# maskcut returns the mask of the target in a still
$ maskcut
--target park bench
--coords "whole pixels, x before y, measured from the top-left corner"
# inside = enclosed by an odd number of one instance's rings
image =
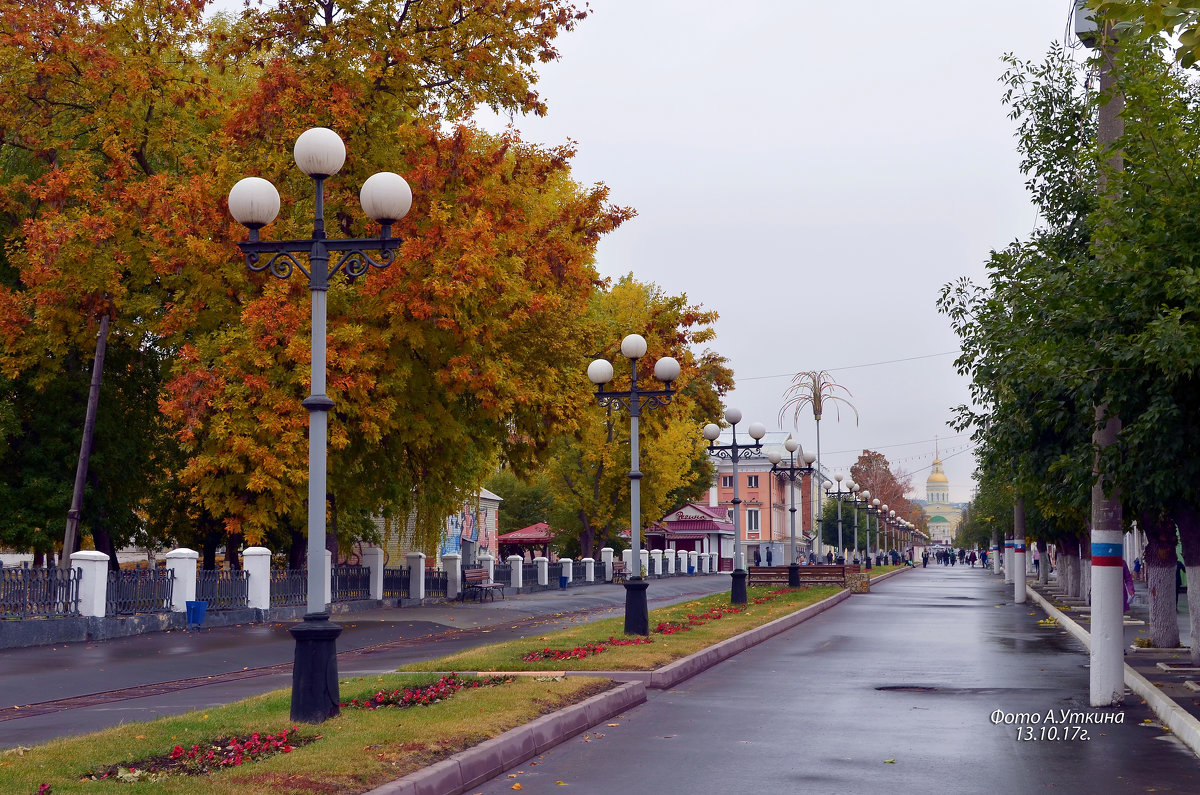
[[[847,587],[847,575],[860,573],[860,565],[836,565],[820,564],[820,565],[799,566],[799,580],[801,585],[835,585],[843,588]],[[780,567],[750,567],[749,572],[748,585],[786,585],[788,581],[788,566]]]
[[[624,561],[614,561],[613,564],[612,578],[611,582],[615,584],[626,582],[628,573]]]
[[[504,585],[490,582],[486,568],[468,568],[463,570],[463,584],[462,591],[459,596],[459,601],[464,601],[469,595],[481,602],[486,598],[493,599],[498,591],[504,599]]]

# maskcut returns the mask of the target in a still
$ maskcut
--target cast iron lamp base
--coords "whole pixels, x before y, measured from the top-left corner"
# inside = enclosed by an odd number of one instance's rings
[[[291,704],[291,721],[319,723],[339,714],[340,705],[335,641],[342,631],[342,627],[329,621],[329,615],[323,612],[306,614],[302,623],[292,626],[289,630],[296,642],[293,670],[293,686]]]
[[[647,600],[648,581],[639,577],[629,579],[625,582],[626,596],[625,618],[624,633],[631,634],[649,636],[649,620]]]
[[[742,569],[732,571],[731,603],[743,605],[747,603],[747,580],[748,574],[746,570]]]

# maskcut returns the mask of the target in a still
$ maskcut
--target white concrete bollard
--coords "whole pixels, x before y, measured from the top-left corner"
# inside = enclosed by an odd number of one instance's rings
[[[259,546],[243,549],[243,564],[248,576],[248,595],[247,606],[254,609],[261,609],[265,610],[270,608],[271,564],[271,553],[269,549]]]
[[[106,612],[107,577],[109,556],[101,552],[84,550],[70,554],[72,568],[80,568],[79,595],[79,606],[80,614],[87,617],[104,617]]]
[[[385,554],[383,549],[378,547],[368,547],[362,550],[363,562],[370,570],[369,587],[369,598],[373,600],[383,600],[383,588],[384,562]]]
[[[461,553],[449,553],[442,556],[442,562],[447,574],[447,588],[446,599],[456,599],[461,591],[462,576],[461,557]]]
[[[198,552],[185,548],[176,548],[165,555],[167,569],[174,572],[174,582],[172,588],[172,612],[186,612],[186,602],[196,600]]]
[[[406,561],[409,571],[409,599],[423,600],[425,596],[425,553],[411,552],[406,555]]]

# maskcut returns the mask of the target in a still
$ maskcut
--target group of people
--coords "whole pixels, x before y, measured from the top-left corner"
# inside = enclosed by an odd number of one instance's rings
[[[953,566],[957,564],[969,565],[973,568],[977,562],[982,560],[986,566],[986,552],[978,556],[975,550],[968,551],[964,549],[955,550],[947,549],[937,549],[934,554],[935,563],[946,566]],[[922,553],[922,568],[927,567],[931,557],[927,550]]]

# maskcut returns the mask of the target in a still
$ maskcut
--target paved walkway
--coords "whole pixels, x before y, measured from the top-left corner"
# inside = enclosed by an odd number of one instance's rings
[[[908,572],[873,586],[872,594],[852,597],[809,621],[665,691],[651,691],[646,703],[593,728],[470,792],[509,793],[517,782],[525,793],[567,792],[580,793],[647,792],[991,793],[996,792],[1200,792],[1200,761],[1155,722],[1149,709],[1134,698],[1123,708],[1094,710],[1088,706],[1088,659],[1082,646],[1061,629],[1038,626],[1044,614],[1032,604],[1012,604],[1012,586],[982,569],[933,567]],[[1041,719],[994,723],[996,714],[1036,713]],[[1078,714],[1058,721],[1064,711]],[[1051,710],[1057,722],[1044,721]]]

